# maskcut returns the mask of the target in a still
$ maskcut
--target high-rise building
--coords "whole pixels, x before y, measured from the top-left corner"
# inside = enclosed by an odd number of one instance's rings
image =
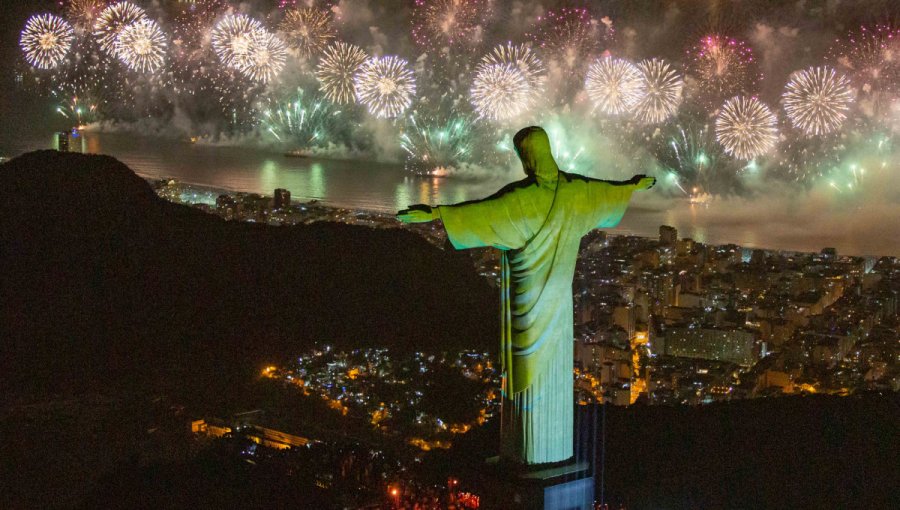
[[[231,196],[223,194],[216,198],[216,208],[218,213],[227,220],[233,220],[239,212],[239,208],[237,202]]]
[[[750,261],[750,265],[756,267],[761,267],[766,265],[767,252],[765,250],[759,249],[754,249],[751,253]]]
[[[274,198],[273,209],[277,210],[285,208],[290,206],[291,200],[291,196],[290,191],[286,189],[279,188],[274,190]]]
[[[752,366],[758,358],[758,351],[756,347],[756,337],[754,333],[738,329],[727,329],[707,328],[683,326],[666,330],[666,354],[675,356],[724,361],[730,362],[745,366]]]
[[[667,246],[674,246],[678,238],[677,233],[677,229],[673,227],[666,225],[660,225],[659,232],[660,244]]]
[[[66,131],[62,131],[57,134],[58,148],[58,152],[69,152],[69,133]]]

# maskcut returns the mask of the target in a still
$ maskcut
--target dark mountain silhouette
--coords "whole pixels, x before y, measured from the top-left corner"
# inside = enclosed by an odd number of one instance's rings
[[[464,256],[439,250],[409,231],[373,229],[334,223],[279,227],[233,222],[158,198],[147,183],[114,158],[44,151],[27,154],[0,166],[0,289],[4,395],[19,394],[25,389],[40,394],[108,388],[113,385],[137,389],[195,386],[216,393],[208,386],[241,383],[265,361],[299,353],[317,341],[344,346],[374,346],[435,351],[465,347],[492,349],[497,328],[496,296]]]

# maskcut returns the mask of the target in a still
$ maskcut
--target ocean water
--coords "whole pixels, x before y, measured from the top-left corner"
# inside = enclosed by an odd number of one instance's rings
[[[291,158],[273,149],[193,144],[186,140],[165,139],[128,134],[88,132],[70,142],[74,150],[114,156],[147,179],[174,178],[182,182],[224,190],[271,194],[275,188],[287,188],[296,201],[318,200],[328,205],[384,212],[393,212],[416,203],[444,204],[476,199],[490,195],[513,178],[505,171],[502,176],[459,177],[455,176],[436,178],[411,175],[399,164],[312,158]],[[718,199],[709,204],[691,204],[687,199],[671,198],[653,190],[637,194],[621,223],[612,233],[657,236],[660,224],[674,225],[682,236],[706,243],[719,244],[734,243],[745,247],[797,251],[818,251],[827,246],[837,248],[839,253],[857,255],[900,255],[900,204],[880,204],[878,209],[866,210],[862,206],[845,207],[824,211],[815,203],[736,199]],[[0,156],[15,156],[28,151],[55,147],[53,135],[32,125],[12,130],[7,124],[0,134]]]

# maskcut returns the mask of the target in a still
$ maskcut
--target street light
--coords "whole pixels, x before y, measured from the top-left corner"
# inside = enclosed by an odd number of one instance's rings
[[[395,508],[400,508],[400,490],[395,486],[389,488],[389,492],[390,496],[394,499],[394,502]]]

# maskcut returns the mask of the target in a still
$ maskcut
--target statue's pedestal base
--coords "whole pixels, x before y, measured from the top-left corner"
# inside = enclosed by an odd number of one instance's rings
[[[492,465],[491,479],[486,481],[489,488],[483,495],[483,508],[487,510],[503,509],[528,510],[592,510],[594,499],[594,478],[587,462],[577,463],[573,462],[551,467],[521,467],[517,469],[503,466],[493,459],[487,462]]]

